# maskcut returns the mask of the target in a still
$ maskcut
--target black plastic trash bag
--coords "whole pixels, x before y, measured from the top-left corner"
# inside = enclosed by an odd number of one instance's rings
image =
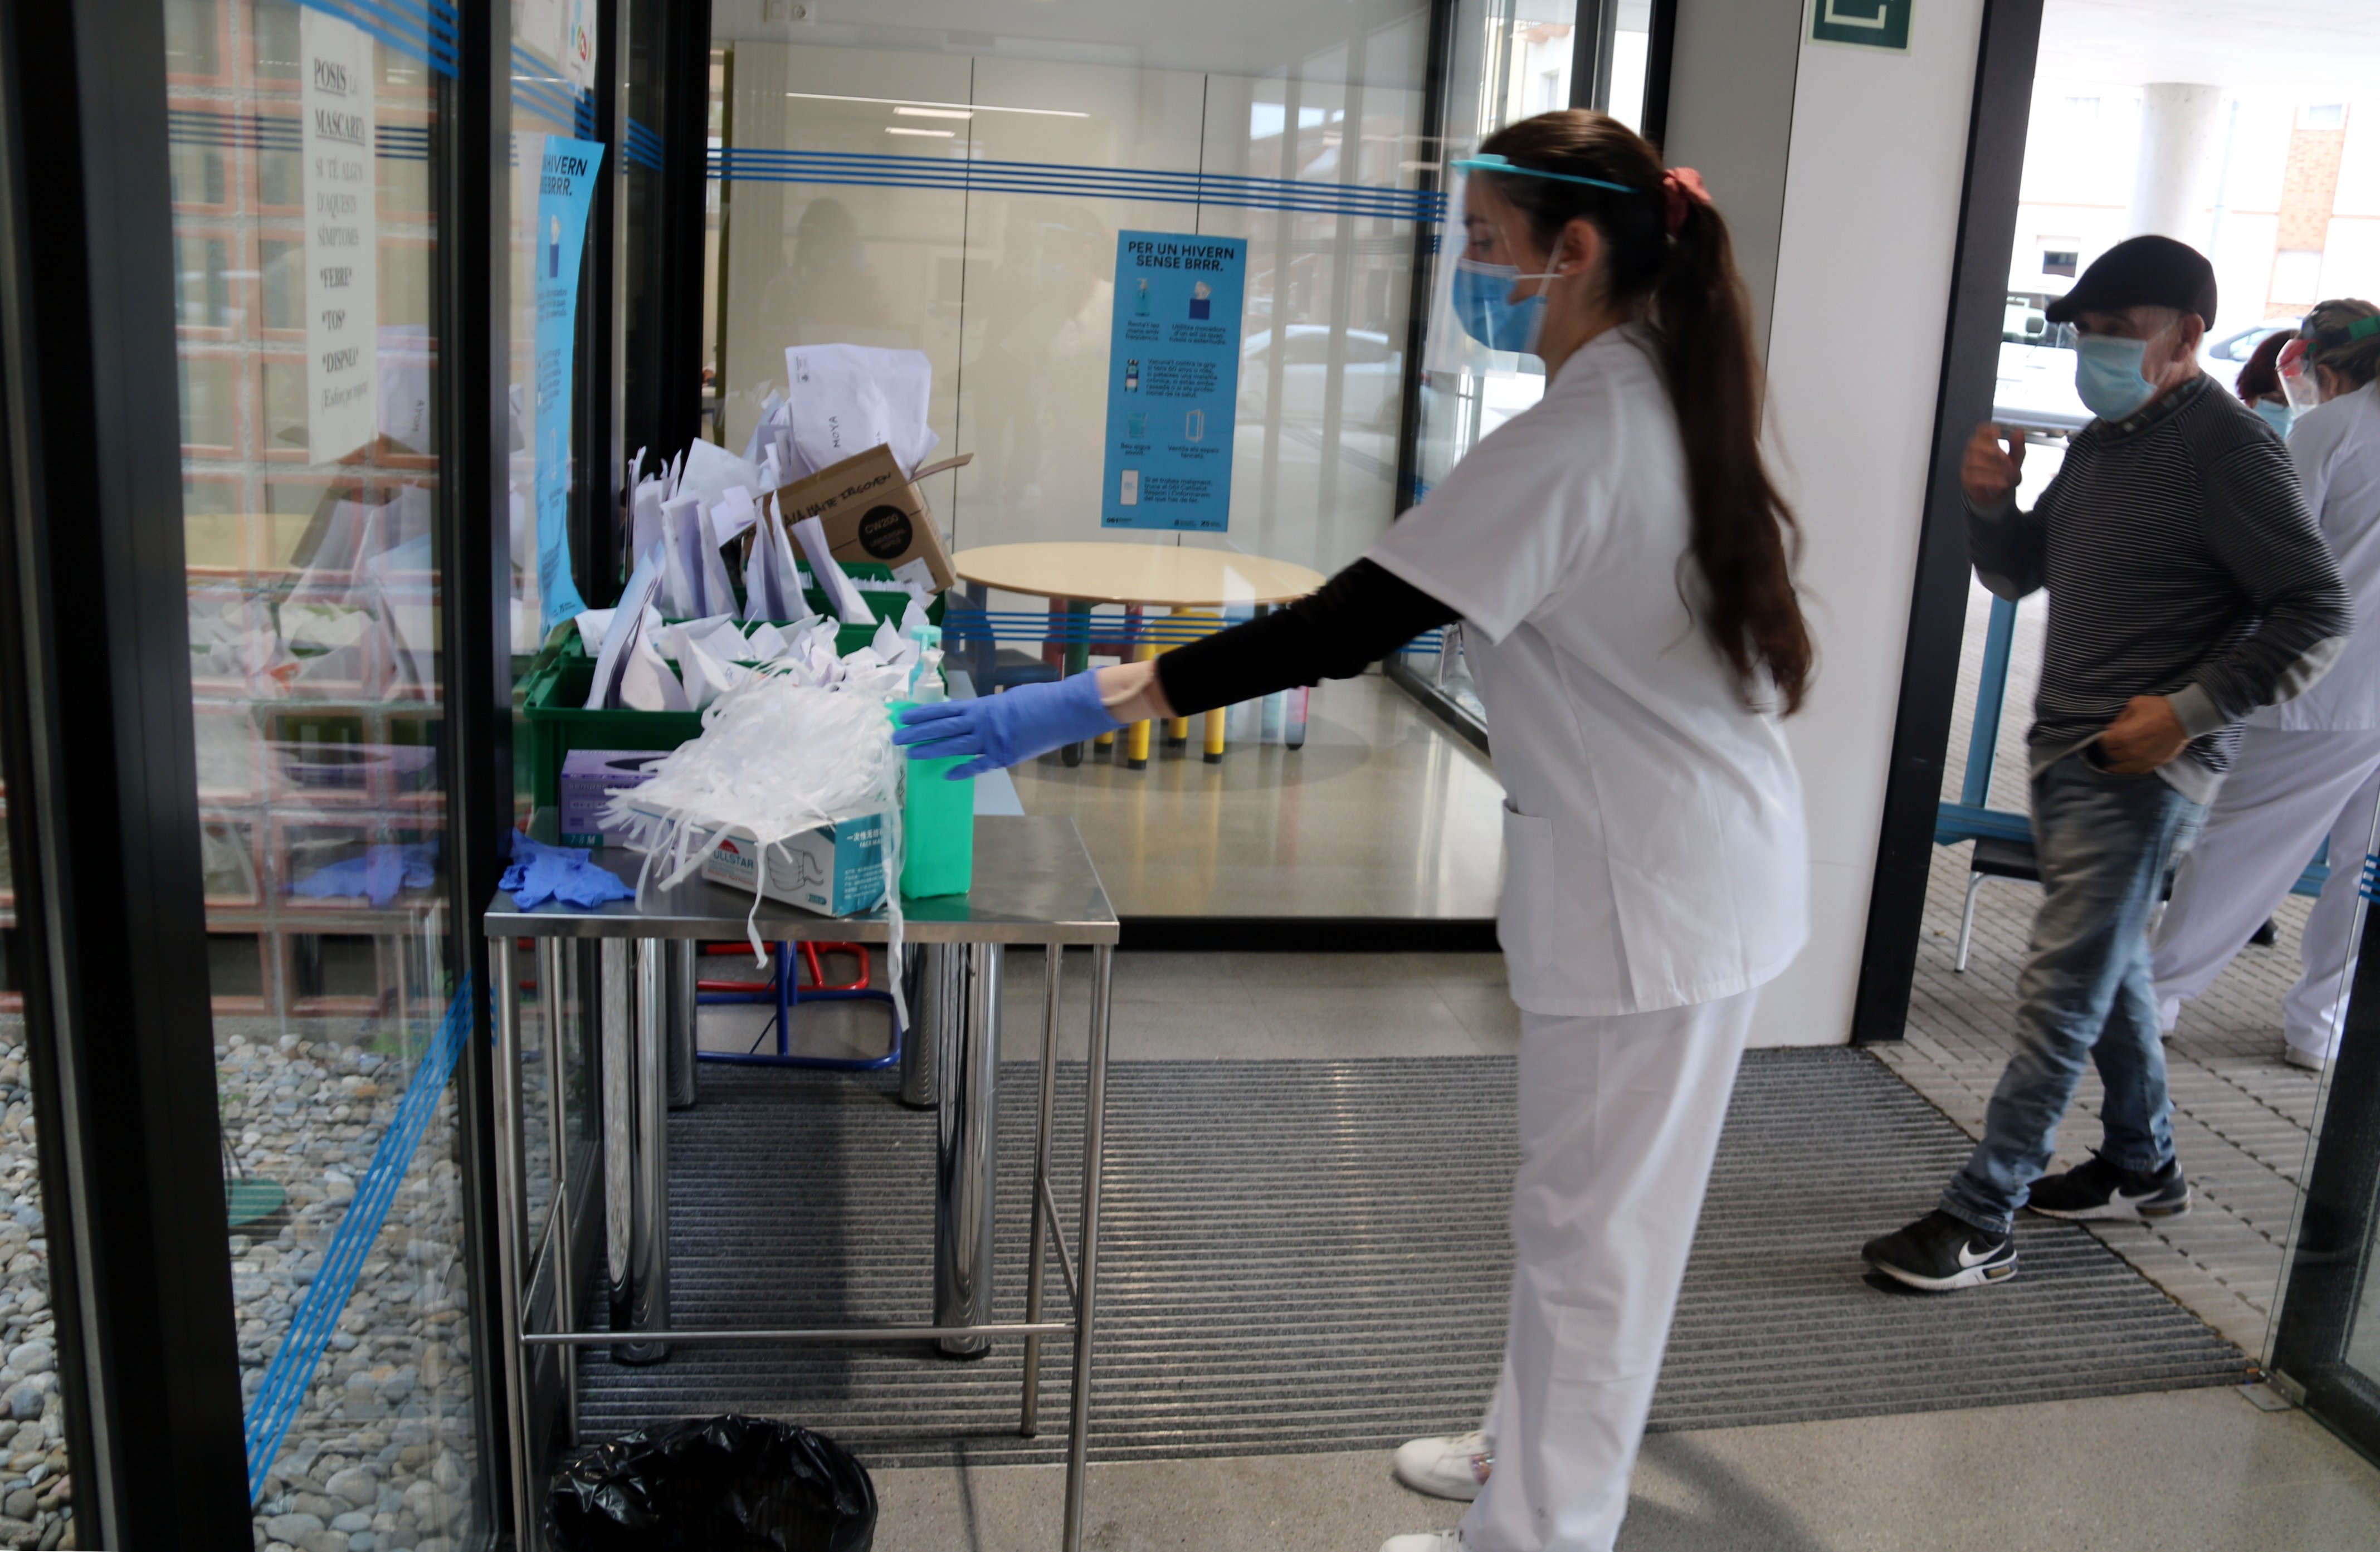
[[[869,1475],[852,1453],[832,1440],[796,1425],[729,1414],[657,1425],[577,1451],[555,1475],[548,1501],[548,1533],[563,1552],[870,1552],[878,1508]]]

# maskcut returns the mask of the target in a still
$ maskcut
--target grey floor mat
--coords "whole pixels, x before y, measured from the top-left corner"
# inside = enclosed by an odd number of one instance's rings
[[[1515,1158],[1510,1058],[1115,1064],[1092,1417],[1096,1457],[1115,1460],[1366,1448],[1473,1425],[1495,1376],[1510,1274],[1504,1206]],[[2007,1286],[1939,1298],[1889,1292],[1863,1280],[1858,1244],[1924,1209],[1970,1146],[1961,1132],[1865,1054],[1836,1049],[1751,1053],[1739,1078],[1654,1410],[1654,1428],[1706,1427],[1940,1409],[2237,1382],[2247,1360],[2078,1227],[2029,1220],[2021,1231],[2022,1274]],[[674,1322],[686,1327],[928,1319],[932,1124],[895,1104],[887,1081],[706,1066],[698,1108],[671,1117]],[[1047,1344],[1041,1437],[1015,1435],[1021,1342],[965,1364],[911,1350],[684,1349],[658,1366],[625,1369],[595,1350],[582,1370],[582,1430],[598,1438],[662,1417],[733,1410],[788,1416],[848,1441],[875,1464],[1054,1461],[1062,1449],[1070,1347]],[[1003,1070],[999,1300],[1002,1318],[1021,1318],[1034,1069],[1011,1063]],[[1059,1200],[1071,1217],[1079,1170],[1079,1066],[1061,1068]]]

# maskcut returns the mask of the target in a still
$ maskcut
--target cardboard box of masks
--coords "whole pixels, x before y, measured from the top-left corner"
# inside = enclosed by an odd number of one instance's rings
[[[760,894],[828,916],[846,916],[872,909],[884,899],[886,878],[883,852],[884,830],[881,815],[869,815],[799,833],[766,848],[764,873],[761,846],[747,832],[731,831],[715,845],[703,868],[703,877],[749,893],[759,872]]]
[[[928,477],[969,463],[970,454],[922,466],[913,477],[905,477],[888,447],[881,444],[779,489],[777,505],[788,525],[815,515],[820,519],[832,554],[842,563],[873,563],[889,566],[896,580],[913,582],[930,593],[954,586],[956,576],[920,484]]]

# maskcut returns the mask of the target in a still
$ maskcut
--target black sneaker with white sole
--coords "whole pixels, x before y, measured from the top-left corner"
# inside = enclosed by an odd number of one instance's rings
[[[2028,1204],[2032,1210],[2047,1217],[2073,1220],[2153,1221],[2180,1216],[2189,1210],[2192,1194],[2177,1158],[2157,1171],[2136,1171],[2119,1167],[2095,1151],[2091,1160],[2061,1174],[2046,1176],[2032,1183]]]
[[[1863,1248],[1862,1256],[1872,1268],[1909,1286],[1929,1291],[1945,1291],[2006,1280],[2015,1274],[2018,1257],[2011,1235],[1993,1235],[1937,1209],[1894,1232],[1870,1241]]]

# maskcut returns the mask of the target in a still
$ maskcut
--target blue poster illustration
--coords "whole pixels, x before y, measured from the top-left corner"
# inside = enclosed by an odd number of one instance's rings
[[[1125,230],[1118,234],[1101,519],[1102,527],[1217,532],[1228,530],[1246,249],[1245,239]]]
[[[536,502],[539,593],[541,603],[541,634],[584,612],[586,607],[572,580],[566,526],[569,484],[576,316],[581,254],[589,204],[605,148],[602,144],[548,135],[543,137],[532,256],[534,273]]]

